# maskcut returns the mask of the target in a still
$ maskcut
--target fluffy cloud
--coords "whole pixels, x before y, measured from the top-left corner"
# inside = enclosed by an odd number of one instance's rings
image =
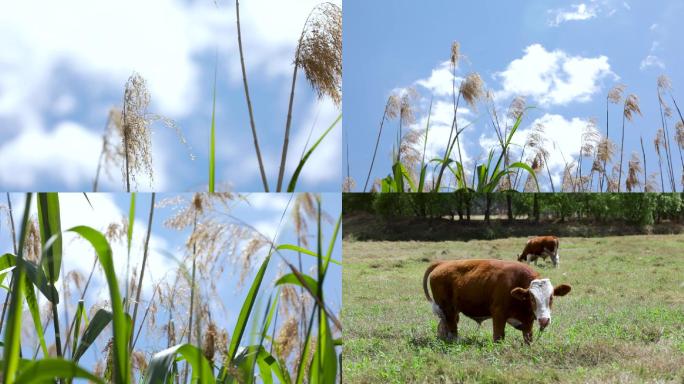
[[[545,127],[545,136],[547,140],[549,156],[547,160],[557,192],[560,187],[560,183],[566,163],[571,163],[579,153],[581,137],[582,132],[588,123],[588,120],[576,117],[568,119],[561,115],[547,113],[531,122],[528,126],[517,131],[512,141],[513,145],[513,151],[518,153],[513,157],[517,159],[520,154],[520,149],[524,146],[528,136],[536,126],[540,124]],[[496,143],[495,137],[483,135],[480,140],[480,143],[484,148]],[[546,172],[540,174],[540,188],[551,191]],[[526,153],[526,158],[530,153]]]
[[[69,187],[75,187],[82,179],[94,177],[97,164],[92,161],[98,158],[101,146],[101,138],[78,124],[71,122],[60,123],[52,132],[44,132],[40,130],[29,130],[22,133],[0,146],[0,185],[26,190],[30,189],[39,182],[46,183],[45,178],[53,182],[60,182]]]
[[[430,90],[433,95],[438,96],[448,96],[453,94],[453,81],[454,77],[451,70],[451,65],[449,61],[441,63],[438,68],[433,69],[430,77],[416,81],[416,84],[422,87]],[[456,87],[462,79],[456,75]]]
[[[498,73],[494,76],[501,81],[503,89],[497,93],[497,97],[510,97],[516,95],[531,97],[538,103],[545,106],[556,105],[563,105],[573,102],[586,102],[591,100],[592,95],[600,90],[600,82],[605,78],[609,77],[618,78],[611,70],[606,56],[591,57],[571,56],[561,50],[547,51],[541,44],[533,44],[526,48],[523,57],[513,60],[504,71]]]
[[[96,160],[100,154],[102,143],[101,136],[76,123],[67,121],[58,124],[53,130],[31,129],[24,131],[0,146],[0,185],[21,190],[30,190],[37,185],[60,184],[73,191],[84,180],[94,180],[97,166]],[[166,164],[164,152],[153,146],[153,166],[155,185],[156,189],[163,189],[166,184],[165,172]],[[121,184],[110,181],[105,175],[106,171],[101,170],[102,189],[121,189]],[[138,180],[139,190],[147,190],[151,183],[148,177],[142,175]],[[112,174],[116,178],[118,170],[112,170]]]

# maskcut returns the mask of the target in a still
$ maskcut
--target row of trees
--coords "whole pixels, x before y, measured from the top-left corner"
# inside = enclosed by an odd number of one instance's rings
[[[416,194],[343,194],[343,207],[345,214],[362,211],[382,216],[389,219],[395,217],[449,218],[461,221],[483,220],[488,223],[495,219],[511,221],[522,220],[537,222],[546,221],[573,221],[603,223],[611,222],[641,225],[649,225],[665,221],[674,222],[684,222],[684,194],[670,193],[601,194],[597,193],[550,194],[544,193],[477,193],[465,191],[459,191],[448,194],[432,194],[428,193]]]

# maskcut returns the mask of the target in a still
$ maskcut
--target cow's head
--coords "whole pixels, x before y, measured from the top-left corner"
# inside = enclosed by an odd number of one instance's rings
[[[517,257],[517,260],[521,262],[526,262],[527,260],[527,259],[523,254],[519,254]]]
[[[548,278],[546,279],[536,279],[531,281],[529,288],[523,288],[519,287],[515,288],[511,291],[511,295],[518,300],[529,302],[535,317],[538,320],[541,331],[549,324],[551,317],[551,310],[554,296],[564,296],[572,290],[570,285],[562,284],[554,288]]]

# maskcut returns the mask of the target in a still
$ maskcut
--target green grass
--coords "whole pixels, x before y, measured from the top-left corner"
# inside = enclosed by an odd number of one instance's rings
[[[422,292],[422,276],[429,262],[436,259],[497,258],[512,260],[524,245],[526,238],[513,238],[490,241],[410,242],[368,242],[344,241],[343,307],[342,318],[345,327],[344,370],[345,380],[356,383],[455,382],[475,383],[600,382],[684,382],[684,235],[655,235],[596,238],[560,238],[560,268],[554,270],[549,264],[537,267],[543,277],[549,277],[554,284],[567,283],[574,287],[569,295],[555,300],[551,324],[542,335],[536,326],[532,346],[525,346],[520,332],[507,325],[505,342],[492,344],[492,320],[485,321],[479,329],[474,321],[462,316],[459,325],[459,334],[464,340],[448,344],[437,338],[437,319]]]

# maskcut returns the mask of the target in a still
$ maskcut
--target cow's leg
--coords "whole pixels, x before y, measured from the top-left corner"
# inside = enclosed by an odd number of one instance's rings
[[[458,338],[458,329],[459,313],[455,308],[449,310],[445,312],[445,318],[444,323],[445,321],[446,334],[444,338],[447,341],[456,341]]]
[[[457,326],[459,318],[457,309],[451,305],[439,304],[433,303],[433,311],[440,318],[440,322],[438,326],[438,337],[446,341],[456,340],[457,336]]]
[[[493,338],[494,342],[496,342],[504,339],[505,335],[506,316],[499,315],[495,314],[492,318],[493,322]]]
[[[528,323],[530,324],[523,324],[521,330],[523,335],[524,341],[527,345],[531,344],[531,343],[533,339],[533,322]]]
[[[557,251],[551,256],[551,257],[554,267],[558,267],[559,265],[559,255]]]

